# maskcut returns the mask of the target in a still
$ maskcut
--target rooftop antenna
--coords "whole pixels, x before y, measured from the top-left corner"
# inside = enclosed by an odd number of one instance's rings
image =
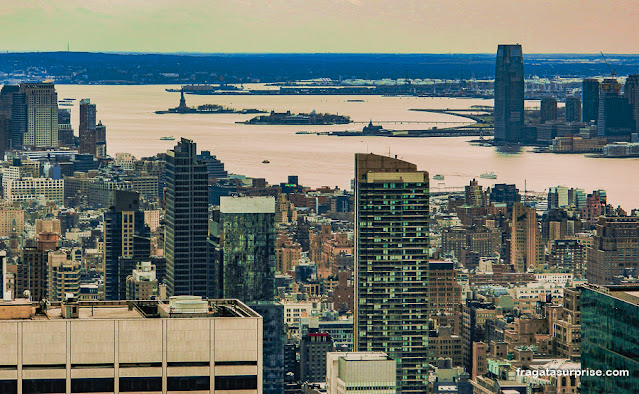
[[[611,69],[611,68],[603,52],[601,50],[600,52],[603,58],[605,63],[607,66],[612,77],[615,78],[616,76],[617,75],[615,70]]]

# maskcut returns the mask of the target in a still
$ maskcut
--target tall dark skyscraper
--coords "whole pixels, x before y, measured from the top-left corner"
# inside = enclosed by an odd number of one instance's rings
[[[9,122],[4,124],[4,130],[5,135],[2,140],[5,144],[7,149],[10,147],[14,149],[19,149],[22,147],[24,135],[27,129],[27,114],[26,97],[25,93],[21,92],[19,85],[4,85],[0,93],[0,117]]]
[[[572,96],[568,96],[565,101],[565,116],[566,122],[581,122],[582,113],[582,105],[581,101],[578,97]]]
[[[428,228],[429,206],[429,180],[427,171],[418,171],[416,165],[394,158],[372,154],[355,154],[355,161],[355,319],[355,351],[383,351],[397,362],[397,375],[398,393],[421,393],[426,392],[428,355],[428,338],[427,334],[429,310],[428,266],[429,232]]]
[[[137,192],[115,190],[115,204],[104,215],[104,239],[105,295],[107,300],[114,300],[125,299],[126,291],[126,277],[131,274],[137,263],[141,261],[147,261],[150,257],[150,236],[149,229],[144,222],[144,211],[139,209],[139,196]]]
[[[599,102],[599,80],[595,79],[584,79],[582,85],[582,106],[583,112],[582,121],[587,123],[598,120]]]
[[[546,96],[541,99],[540,108],[540,124],[550,121],[557,121],[557,101],[554,97],[550,96]]]
[[[635,132],[639,132],[639,74],[634,74],[627,77],[624,87],[624,96],[628,101],[631,107],[632,112],[635,123]]]
[[[167,291],[168,295],[192,295],[206,297],[214,293],[211,284],[212,270],[209,266],[207,256],[208,217],[207,166],[196,159],[196,145],[193,141],[182,138],[175,148],[167,153],[166,164],[165,244]]]
[[[614,141],[630,141],[630,135],[636,129],[631,106],[627,98],[621,95],[621,84],[614,78],[605,79],[600,85],[598,119],[597,123],[598,133],[599,137],[606,137],[609,142]]]
[[[272,301],[274,297],[275,265],[275,198],[270,197],[221,197],[219,217],[216,224],[219,232],[218,243],[215,247],[220,251],[216,266],[218,294],[222,298],[236,298],[245,302],[260,301]]]
[[[495,95],[494,114],[495,128],[494,137],[496,141],[509,142],[520,142],[524,121],[524,68],[522,46],[518,45],[499,45],[497,50],[495,81]]]
[[[79,138],[79,154],[89,154],[96,155],[96,116],[97,114],[96,105],[91,103],[89,99],[81,99],[80,104]]]

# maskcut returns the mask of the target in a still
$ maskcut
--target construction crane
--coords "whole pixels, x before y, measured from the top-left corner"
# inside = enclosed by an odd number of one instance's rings
[[[615,70],[612,70],[605,56],[601,50],[600,52],[611,74],[612,78],[614,78],[616,77],[616,73]]]

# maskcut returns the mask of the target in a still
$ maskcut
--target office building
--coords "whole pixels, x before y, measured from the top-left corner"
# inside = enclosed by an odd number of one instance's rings
[[[427,171],[418,171],[416,165],[394,158],[372,154],[355,154],[355,351],[382,351],[397,362],[397,391],[403,393],[424,392],[427,379],[427,338],[424,334],[428,324],[429,301],[428,284],[428,259],[429,239],[428,234],[429,180]]]
[[[216,262],[217,286],[223,298],[236,298],[246,302],[259,301],[270,301],[274,299],[275,257],[275,199],[271,197],[221,197],[218,226],[219,232],[219,244],[215,246],[219,251],[219,257]]]
[[[197,159],[206,164],[208,177],[210,181],[214,179],[226,178],[228,174],[226,170],[224,169],[224,165],[215,155],[211,155],[210,151],[202,151],[197,155]]]
[[[360,393],[364,392],[372,394],[394,394],[396,391],[396,362],[388,357],[384,352],[349,352],[345,353],[335,352],[327,353],[326,378],[326,394],[335,394]]]
[[[57,250],[47,252],[48,263],[47,264],[47,301],[63,301],[66,295],[71,294],[78,297],[80,288],[80,273],[81,265],[79,261],[73,261],[68,258],[67,251]]]
[[[541,99],[540,106],[540,125],[550,121],[557,121],[557,101],[554,97],[550,96],[546,96]]]
[[[570,96],[565,98],[565,118],[566,122],[582,122],[582,105],[581,101],[578,97],[574,96]]]
[[[284,390],[286,332],[284,320],[284,307],[282,303],[270,301],[256,301],[247,303],[248,306],[259,314],[263,319],[263,380],[263,392],[266,394],[282,394]]]
[[[148,226],[144,224],[144,211],[139,209],[139,194],[134,192],[116,190],[115,195],[115,203],[104,215],[104,258],[105,280],[105,296],[107,300],[115,300],[126,299],[127,289],[127,277],[131,275],[139,262],[148,260],[150,256],[150,238]]]
[[[25,214],[24,210],[6,206],[2,206],[4,207],[0,207],[0,237],[9,237],[12,233],[21,234],[24,229],[25,219]]]
[[[635,124],[634,128],[635,132],[639,132],[639,74],[633,74],[628,76],[624,85],[624,96],[628,101],[630,105],[633,117]]]
[[[159,294],[159,289],[155,266],[150,261],[137,263],[136,267],[126,279],[126,300],[148,300],[158,296]]]
[[[324,382],[327,374],[327,353],[332,352],[334,348],[332,339],[328,333],[314,332],[308,332],[302,339],[300,343],[300,380],[303,382]]]
[[[5,393],[67,393],[182,392],[219,393],[238,392],[256,394],[262,393],[262,317],[238,300],[202,300],[196,297],[173,297],[169,302],[149,301],[113,302],[107,306],[99,302],[79,302],[72,298],[52,305],[36,314],[31,303],[23,299],[0,303],[0,345],[3,350],[0,356],[0,362],[4,367],[0,390]]]
[[[608,217],[600,216],[596,223],[596,233],[594,237],[592,247],[588,248],[586,270],[587,280],[591,283],[599,285],[613,284],[613,279],[617,276],[625,277],[630,276],[637,277],[639,266],[639,217]]]
[[[521,196],[519,193],[519,189],[513,184],[495,184],[490,190],[489,194],[491,203],[505,203],[508,207],[512,207],[513,204],[521,201]]]
[[[533,268],[544,264],[545,260],[544,255],[544,246],[541,240],[541,233],[539,229],[536,212],[535,208],[526,206],[520,202],[513,205],[511,237],[510,244],[510,262],[514,267],[517,272],[527,272],[528,268]]]
[[[58,146],[58,109],[57,94],[53,83],[22,83],[20,86],[20,92],[25,94],[25,99],[27,107],[27,128],[23,140],[23,145],[38,148],[49,148]]]
[[[37,235],[37,243],[32,240],[23,248],[22,260],[18,266],[15,281],[16,294],[22,296],[27,289],[30,293],[30,298],[35,301],[39,301],[48,297],[48,284],[47,280],[48,274],[48,256],[50,251],[55,251],[58,247],[59,235],[52,233],[42,233]]]
[[[0,91],[0,153],[4,158],[4,153],[8,150],[14,148],[20,148],[22,144],[22,137],[26,130],[26,106],[25,95],[19,91],[19,86],[15,85],[4,85]],[[17,140],[14,144],[14,133]]]
[[[60,205],[64,205],[64,180],[60,179],[56,180],[48,178],[35,178],[27,177],[22,179],[8,180],[4,190],[4,195],[8,202],[37,201],[45,202],[52,201]]]
[[[457,270],[454,269],[454,263],[446,261],[429,261],[429,305],[430,309],[429,314],[432,316],[441,313],[453,313],[455,306],[461,302],[461,286],[457,280]]]
[[[495,128],[494,137],[496,141],[515,143],[520,142],[524,121],[524,68],[522,46],[518,45],[499,45],[497,52],[495,78],[495,95],[494,116]]]
[[[87,154],[96,155],[96,116],[97,114],[96,105],[90,102],[90,99],[82,99],[80,102],[79,138],[79,154]]]
[[[620,94],[621,88],[621,84],[614,78],[603,79],[603,81],[600,86],[598,115],[597,128],[599,137],[606,137],[608,142],[615,141],[630,141],[630,134],[635,131],[635,124],[633,116],[633,110],[627,98]]]
[[[585,375],[581,377],[581,392],[589,394],[600,393],[628,393],[635,392],[639,384],[639,286],[609,286],[605,287],[587,286],[582,288],[581,293],[581,369],[604,370],[603,376],[595,376]],[[605,376],[605,372],[611,370],[629,370],[629,376]]]
[[[582,121],[586,123],[597,122],[599,114],[599,88],[600,82],[596,79],[584,79],[582,83],[582,108],[583,112]]]
[[[58,108],[58,137],[60,146],[65,146],[72,147],[74,144],[74,135],[72,126],[71,121],[71,110],[66,108]]]
[[[175,148],[167,153],[166,165],[165,242],[165,252],[167,268],[167,294],[172,295],[193,295],[205,297],[212,295],[214,291],[211,284],[213,272],[209,265],[207,256],[208,216],[207,168],[205,164],[196,159],[196,145],[193,141],[182,138]]]
[[[483,207],[485,202],[484,194],[482,188],[474,178],[469,185],[465,186],[465,205],[473,207]]]

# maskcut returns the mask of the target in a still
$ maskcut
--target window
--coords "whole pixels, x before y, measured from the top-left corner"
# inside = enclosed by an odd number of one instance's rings
[[[252,390],[257,389],[257,376],[253,375],[242,375],[238,376],[215,376],[215,390]]]
[[[162,377],[119,377],[119,386],[120,392],[145,392],[162,391]]]
[[[114,392],[114,378],[85,378],[83,379],[71,379],[71,393],[80,393],[103,392]]]
[[[187,376],[181,376],[177,377],[167,377],[167,387],[168,391],[208,391],[210,388],[210,376],[197,376],[193,377]]]
[[[66,393],[66,379],[24,379],[23,382],[22,392],[25,394],[46,393]]]

